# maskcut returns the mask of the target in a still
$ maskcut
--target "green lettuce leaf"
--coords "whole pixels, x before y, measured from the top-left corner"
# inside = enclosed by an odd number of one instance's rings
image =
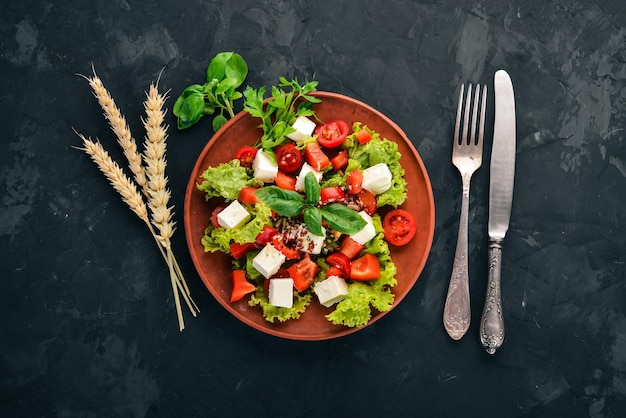
[[[222,197],[229,201],[237,199],[242,188],[245,187],[254,187],[263,185],[262,181],[253,178],[248,172],[246,168],[241,166],[238,159],[234,159],[228,162],[220,164],[217,166],[207,168],[200,176],[205,180],[196,187],[206,193],[205,199],[208,200],[212,197]]]

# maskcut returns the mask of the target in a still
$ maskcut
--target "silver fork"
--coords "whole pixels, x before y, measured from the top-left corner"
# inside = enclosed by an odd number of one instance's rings
[[[452,339],[460,340],[469,328],[471,318],[468,267],[468,222],[470,181],[473,174],[482,164],[483,141],[487,90],[487,86],[483,87],[482,95],[480,92],[480,85],[476,86],[474,98],[472,106],[472,85],[469,84],[464,106],[464,87],[463,83],[460,88],[454,139],[452,161],[462,176],[462,196],[460,220],[454,262],[443,314],[444,327]],[[478,135],[476,135],[476,130],[479,104],[480,106],[480,117]],[[463,118],[463,126],[462,135],[459,137],[461,122]],[[467,134],[471,121],[471,129],[469,139]],[[472,111],[472,117],[470,121],[470,107]]]

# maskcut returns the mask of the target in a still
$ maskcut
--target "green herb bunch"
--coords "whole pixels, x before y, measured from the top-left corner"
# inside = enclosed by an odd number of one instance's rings
[[[203,116],[215,114],[212,123],[214,133],[227,122],[228,118],[234,117],[234,101],[243,97],[242,93],[237,90],[243,83],[248,73],[247,64],[239,54],[232,52],[220,52],[212,59],[207,69],[207,81],[203,85],[194,84],[185,88],[174,104],[173,112],[177,118],[177,126],[179,130],[185,129],[197,123]]]
[[[366,224],[365,220],[354,210],[340,203],[334,203],[318,207],[321,188],[314,174],[310,172],[305,175],[305,196],[295,191],[283,189],[276,186],[269,186],[258,189],[255,193],[260,200],[280,215],[288,217],[298,216],[302,214],[308,230],[315,235],[323,236],[322,220],[328,223],[330,227],[339,232],[349,234],[359,232]]]
[[[247,86],[243,93],[244,97],[244,110],[253,116],[261,119],[261,127],[264,133],[260,141],[261,148],[268,151],[284,142],[287,135],[295,131],[292,126],[298,116],[314,116],[315,114],[312,108],[313,104],[321,102],[321,99],[311,95],[316,89],[318,81],[309,81],[301,85],[296,78],[290,81],[284,77],[280,77],[278,86],[272,86],[271,95],[264,104],[266,91],[265,86],[258,89]]]

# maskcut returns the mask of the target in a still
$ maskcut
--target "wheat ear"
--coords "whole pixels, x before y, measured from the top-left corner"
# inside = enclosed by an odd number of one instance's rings
[[[113,98],[105,87],[92,66],[93,77],[89,77],[82,75],[88,82],[103,111],[104,115],[116,137],[119,144],[122,148],[130,169],[138,186],[139,186],[144,194],[146,193],[146,177],[142,163],[142,159],[140,153],[138,152],[136,142],[132,135],[125,118],[116,104]]]
[[[158,93],[158,84],[152,83],[146,95],[144,106],[146,116],[143,122],[146,132],[144,144],[144,158],[147,181],[148,205],[150,209],[152,223],[159,232],[157,236],[161,246],[165,249],[179,320],[179,325],[184,328],[180,306],[179,289],[191,312],[195,315],[197,307],[191,298],[189,289],[174,256],[171,246],[171,238],[175,230],[172,209],[169,205],[171,193],[167,187],[168,180],[165,174],[166,164],[166,150],[167,126],[163,125],[165,114],[163,107],[167,96]]]

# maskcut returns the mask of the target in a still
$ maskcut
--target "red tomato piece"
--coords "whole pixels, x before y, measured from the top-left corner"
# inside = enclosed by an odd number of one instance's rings
[[[256,287],[251,283],[247,279],[245,270],[234,270],[231,275],[233,286],[230,302],[232,303],[241,299],[246,295],[255,291]]]
[[[331,163],[335,171],[339,171],[344,169],[347,167],[348,163],[348,154],[346,150],[342,150],[336,155],[332,158],[331,159]]]
[[[347,185],[348,183],[348,194],[357,194],[362,191],[363,179],[363,173],[360,169],[355,169],[348,174]]]
[[[370,134],[367,130],[363,129],[356,133],[356,138],[359,143],[360,144],[364,144],[370,141],[372,138]]]
[[[242,243],[233,242],[229,247],[229,250],[232,256],[236,259],[243,257],[248,252],[258,248],[256,243],[253,242],[240,244]]]
[[[294,281],[294,287],[299,291],[307,290],[313,282],[318,270],[318,265],[313,261],[311,259],[308,253],[305,253],[304,257],[299,261],[294,264],[287,269],[291,277]]]
[[[377,203],[375,195],[366,189],[362,189],[359,193],[356,194],[356,202],[358,206],[362,208],[367,214],[372,215],[376,212],[377,208]]]
[[[253,205],[260,202],[260,199],[256,196],[255,191],[259,189],[256,187],[243,187],[240,192],[238,199],[241,203],[252,205]]]
[[[384,216],[383,225],[384,234],[387,241],[391,244],[397,246],[401,246],[407,244],[416,235],[416,221],[411,213],[404,209],[393,209]]]
[[[327,271],[325,275],[326,278],[328,278],[332,276],[342,277],[345,278],[345,276],[343,276],[343,270],[337,267],[331,266],[330,266]]]
[[[302,164],[302,155],[301,151],[296,148],[295,144],[290,142],[279,146],[274,151],[279,169],[284,171],[290,173],[294,172],[298,170]]]
[[[323,187],[320,192],[320,201],[322,205],[339,201],[343,200],[345,197],[345,193],[341,187]]]
[[[298,250],[288,247],[285,243],[282,235],[278,234],[273,236],[271,240],[272,244],[277,250],[281,251],[286,258],[291,260],[300,258],[300,254]]]
[[[218,205],[218,206],[214,208],[211,214],[211,222],[214,228],[219,228],[221,227],[218,221],[218,214],[225,209],[226,206],[222,205]]]
[[[251,167],[257,152],[258,152],[258,148],[249,145],[239,148],[235,154],[235,158],[240,160],[240,165],[247,168]]]
[[[334,148],[340,146],[345,140],[350,130],[349,124],[342,120],[334,120],[323,124],[316,129],[317,139],[322,146],[329,148]]]
[[[351,266],[351,262],[347,255],[340,252],[335,252],[326,257],[326,261],[330,266],[336,268],[340,270],[340,274],[338,274],[339,277],[348,278],[350,277]]]
[[[347,256],[351,260],[355,258],[365,247],[348,236],[346,236],[342,241],[339,248],[339,252]]]
[[[380,277],[380,264],[376,256],[369,253],[364,255],[357,259],[353,260],[351,265],[350,280],[363,281],[376,279]]]
[[[296,177],[281,170],[278,170],[274,180],[275,184],[279,187],[283,189],[290,190],[295,190],[297,181]]]
[[[278,234],[278,230],[268,225],[264,225],[262,230],[256,237],[256,242],[262,245],[264,245],[270,242],[274,236]]]
[[[305,147],[305,158],[308,164],[312,166],[315,170],[321,171],[330,165],[330,160],[328,156],[323,152],[320,146],[317,142],[308,142]]]

